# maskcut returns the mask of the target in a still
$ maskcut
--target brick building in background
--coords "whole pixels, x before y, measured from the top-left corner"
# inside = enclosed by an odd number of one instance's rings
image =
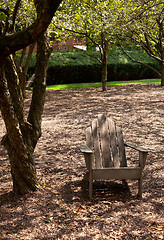
[[[76,38],[72,38],[65,40],[65,42],[63,43],[59,41],[54,41],[53,50],[56,51],[61,51],[72,50],[76,47],[74,46],[78,47],[76,46],[86,46],[86,40],[80,40]]]
[[[55,41],[54,39],[53,50],[56,51],[61,51],[72,50],[76,48],[78,48],[78,46],[84,46],[85,48],[86,44],[86,40],[79,40],[76,38],[72,38],[65,40],[65,42]],[[37,45],[35,45],[34,51],[35,53],[37,49]],[[29,45],[26,50],[27,50],[28,53],[29,51]]]

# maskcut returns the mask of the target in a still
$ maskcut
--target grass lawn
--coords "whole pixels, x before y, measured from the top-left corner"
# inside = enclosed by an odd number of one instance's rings
[[[78,88],[95,87],[101,87],[102,85],[101,81],[96,83],[81,83],[71,84],[55,85],[47,86],[46,90],[52,90],[69,89]],[[133,84],[150,83],[160,83],[161,80],[159,79],[145,79],[143,80],[124,81],[117,81],[109,82],[108,81],[107,86],[116,85],[120,85]]]

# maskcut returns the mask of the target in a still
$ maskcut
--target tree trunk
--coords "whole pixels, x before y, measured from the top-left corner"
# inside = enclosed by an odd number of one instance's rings
[[[107,89],[107,64],[105,60],[102,64],[102,70],[101,77],[102,87],[102,91],[106,91]]]
[[[29,46],[29,50],[26,62],[24,67],[23,68],[24,77],[21,81],[21,86],[23,93],[24,98],[25,96],[25,88],[27,80],[27,74],[31,60],[34,48],[35,48],[36,43],[35,42],[33,43]]]
[[[106,91],[107,89],[107,56],[108,46],[108,42],[102,33],[102,48],[103,52],[101,61],[102,63],[102,74],[101,72],[102,76],[101,74],[102,87],[102,91]]]
[[[25,57],[26,52],[26,48],[24,49],[23,49],[21,57],[20,64],[18,61],[15,53],[13,54],[13,58],[16,68],[18,74],[19,80],[21,84],[21,88],[23,93],[24,98],[25,96],[25,88],[27,80],[27,74],[29,66],[32,56],[33,51],[36,43],[32,43],[29,47],[29,50],[27,58],[24,67],[23,65]]]
[[[35,21],[28,27],[14,33],[0,35],[0,108],[6,128],[6,133],[1,142],[6,149],[8,153],[11,166],[11,170],[13,181],[13,191],[16,193],[23,194],[27,192],[36,190],[38,186],[36,175],[35,162],[34,163],[33,153],[37,142],[41,134],[41,118],[43,110],[45,90],[46,86],[45,82],[49,56],[50,56],[49,46],[46,40],[46,35],[43,35],[50,23],[61,1],[62,0],[51,1],[53,0],[39,1],[36,0],[35,3],[38,11],[38,15]],[[15,64],[11,55],[12,54],[21,49],[25,48],[32,43],[38,40],[39,36],[38,47],[37,61],[33,94],[28,119],[25,118],[24,109],[23,94]]]
[[[38,135],[37,137],[41,137],[41,119],[43,111],[45,98],[46,82],[47,71],[49,58],[51,54],[52,50],[51,46],[50,48],[47,32],[37,41],[37,48],[36,65],[35,76],[33,84],[33,94],[29,113],[28,118],[28,122],[33,125],[34,128]],[[38,139],[36,137],[36,142],[35,140],[35,136],[33,140],[34,141],[34,145],[36,144]]]
[[[162,63],[161,66],[161,86],[164,86],[164,63]]]
[[[0,106],[2,114],[6,127],[7,133],[3,138],[1,143],[6,149],[8,153],[10,161],[12,178],[13,178],[13,189],[15,193],[23,194],[31,190],[36,190],[37,186],[36,172],[35,167],[33,156],[33,151],[34,149],[31,144],[30,137],[30,132],[32,131],[32,127],[27,123],[25,119],[24,112],[23,99],[21,89],[19,83],[18,77],[15,70],[15,66],[11,58],[7,57],[3,60],[1,76],[0,85]]]
[[[8,135],[7,135],[3,138],[2,143],[5,147],[8,153],[11,167],[11,171],[13,182],[13,192],[16,194],[20,194],[22,195],[26,193],[31,191],[35,191],[37,189],[38,185],[36,174],[35,161],[34,163],[33,152],[33,148],[26,143],[24,143],[23,138],[21,144],[16,147],[14,146],[13,148],[13,142],[10,141],[8,136],[9,132]],[[17,141],[17,139],[15,138],[11,140],[13,141]],[[22,145],[24,145],[23,152],[22,149],[21,145]]]
[[[50,53],[46,35],[43,35],[38,41],[38,48],[36,69],[35,76],[36,76],[35,80],[32,100],[28,118],[29,119],[25,120],[23,99],[21,85],[18,78],[14,64],[12,58],[8,57],[4,58],[0,65],[1,66],[0,71],[1,75],[0,82],[0,106],[2,114],[6,126],[7,134],[3,137],[2,142],[8,153],[10,161],[12,178],[13,180],[13,192],[19,194],[23,194],[37,189],[38,185],[36,174],[35,162],[33,157],[33,153],[37,142],[41,134],[41,118],[43,110],[46,84],[46,74]]]

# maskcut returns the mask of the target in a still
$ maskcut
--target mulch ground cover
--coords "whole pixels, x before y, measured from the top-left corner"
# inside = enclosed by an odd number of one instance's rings
[[[164,221],[163,195],[164,155],[164,89],[156,84],[140,84],[142,85],[110,86],[107,92],[102,92],[100,88],[73,89],[65,90],[47,91],[45,107],[42,124],[42,135],[35,149],[35,157],[37,170],[37,174],[41,188],[37,191],[21,197],[14,196],[12,192],[12,182],[8,157],[4,148],[0,145],[0,239],[28,239],[26,240],[35,239],[47,240],[56,239],[76,239],[80,240],[99,239],[125,239],[129,240],[140,239],[163,239]],[[143,176],[143,199],[139,200],[137,196],[138,187],[136,181],[127,181],[130,189],[124,188],[120,181],[95,181],[93,185],[93,198],[91,202],[88,197],[88,185],[82,180],[83,176],[86,171],[84,159],[78,148],[85,140],[85,129],[99,113],[104,113],[113,118],[117,125],[122,126],[125,141],[144,146],[150,150]],[[127,148],[128,163],[138,164],[138,153]],[[2,137],[5,132],[5,128],[1,115],[0,117],[0,136]],[[29,106],[31,93],[29,91],[25,100],[26,109]]]

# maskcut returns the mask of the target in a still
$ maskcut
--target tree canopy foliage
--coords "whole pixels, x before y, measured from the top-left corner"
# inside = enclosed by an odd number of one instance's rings
[[[156,60],[160,64],[161,68],[161,72],[157,72],[157,76],[161,78],[161,85],[164,85],[164,4],[163,0],[158,0],[154,1],[152,0],[148,1],[144,0],[139,0],[135,1],[129,0],[124,2],[121,11],[120,15],[123,28],[120,28],[120,34],[118,35],[119,39],[124,40],[124,42],[130,41],[141,47],[148,55]]]
[[[143,48],[146,53],[160,64],[161,68],[161,72],[157,72],[156,68],[154,70],[161,79],[161,85],[164,85],[164,58],[163,60],[164,52],[164,30],[163,26],[164,18],[164,2],[161,0],[154,1],[140,0],[135,1],[133,0],[122,0],[114,1],[116,0],[109,1],[97,0],[95,1],[91,0],[79,1],[81,0],[72,1],[64,0],[54,20],[57,27],[56,34],[59,37],[63,31],[66,37],[66,29],[68,35],[75,35],[79,37],[86,37],[87,41],[96,45],[100,52],[101,56],[98,60],[104,65],[105,59],[105,49],[111,48],[118,44],[123,45],[134,45]],[[135,62],[142,63],[140,60]]]
[[[113,47],[116,43],[117,23],[117,12],[120,8],[119,1],[115,6],[115,1],[107,1],[99,0],[95,1],[91,0],[79,1],[80,0],[72,1],[66,1],[68,0],[62,2],[61,6],[58,11],[55,17],[54,22],[57,30],[57,35],[60,36],[61,32],[67,32],[68,35],[75,35],[82,38],[86,37],[87,44],[92,45],[98,49],[100,53],[100,58],[96,58],[102,65],[102,89],[106,91],[107,73],[107,53],[108,49]],[[117,11],[115,10],[117,6]]]

